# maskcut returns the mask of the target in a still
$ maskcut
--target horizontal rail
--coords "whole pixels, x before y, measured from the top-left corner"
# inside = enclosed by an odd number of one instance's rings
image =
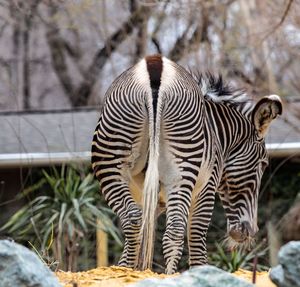
[[[42,166],[57,165],[73,163],[90,163],[91,157],[91,153],[88,151],[84,152],[59,152],[51,153],[53,152],[45,153],[14,153],[0,154],[0,168],[8,168],[26,166]],[[300,142],[293,143],[278,143],[266,144],[270,157],[276,158],[279,157],[300,156]]]
[[[295,142],[293,143],[278,143],[266,144],[267,149],[270,156],[270,157],[275,158],[285,157],[289,157],[296,156],[294,157],[300,156],[300,142]]]
[[[11,153],[4,154],[0,154],[0,166],[1,168],[5,167],[8,168],[24,166],[46,166],[66,164],[73,163],[89,163],[91,160],[91,154],[88,150],[87,152],[72,152],[40,153],[17,153],[9,154]]]

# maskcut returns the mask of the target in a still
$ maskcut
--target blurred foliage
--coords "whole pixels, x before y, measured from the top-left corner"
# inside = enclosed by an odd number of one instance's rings
[[[262,242],[256,246],[256,247],[249,251],[239,249],[228,251],[221,245],[215,242],[216,251],[211,253],[209,257],[209,263],[229,272],[235,272],[240,268],[248,270],[254,270],[254,263],[255,257],[259,258],[263,258],[268,252],[268,248],[264,242]],[[270,267],[263,264],[256,264],[256,271],[266,271]]]
[[[85,267],[90,267],[87,263],[89,256],[89,249],[91,248],[95,251],[95,242],[91,247],[91,234],[95,234],[97,226],[97,219],[101,220],[102,224],[107,232],[112,236],[117,244],[121,245],[120,236],[119,231],[109,217],[113,215],[111,210],[103,206],[100,196],[98,182],[94,178],[92,174],[81,172],[72,167],[63,167],[59,170],[54,168],[49,172],[42,170],[43,177],[36,183],[25,189],[22,195],[28,197],[31,193],[35,193],[31,200],[22,208],[16,212],[0,230],[19,242],[24,243],[29,242],[34,249],[39,250],[40,257],[45,257],[47,262],[51,261],[51,257],[58,261],[58,267],[64,270],[69,270],[76,271],[81,263],[80,261],[84,262]],[[81,255],[84,260],[79,260]]]

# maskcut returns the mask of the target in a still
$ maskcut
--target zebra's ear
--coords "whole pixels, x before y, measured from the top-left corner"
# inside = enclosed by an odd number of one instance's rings
[[[255,107],[252,113],[252,121],[258,133],[261,137],[265,136],[268,130],[270,124],[277,116],[282,114],[282,103],[280,97],[276,95],[272,95],[264,97],[255,105]]]

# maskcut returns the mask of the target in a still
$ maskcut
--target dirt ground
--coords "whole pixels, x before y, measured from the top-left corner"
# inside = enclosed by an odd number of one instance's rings
[[[136,271],[128,268],[113,266],[109,267],[101,267],[84,272],[77,272],[77,273],[58,271],[56,275],[61,283],[65,287],[123,287],[131,283],[133,283],[143,279],[154,277],[157,278],[165,278],[170,277],[170,275],[160,274],[155,273],[149,270],[143,271]],[[261,287],[277,287],[269,280],[267,272],[257,272],[256,277],[256,286]],[[235,275],[248,281],[252,283],[252,271],[240,270],[234,273]],[[179,274],[171,275],[172,276],[176,276]]]

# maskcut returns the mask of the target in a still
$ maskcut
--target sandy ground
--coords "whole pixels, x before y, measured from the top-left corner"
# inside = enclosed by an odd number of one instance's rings
[[[133,283],[143,279],[152,277],[159,278],[166,278],[170,276],[163,274],[158,274],[153,272],[149,270],[143,271],[136,271],[128,268],[113,266],[109,267],[101,267],[84,272],[75,272],[77,273],[58,271],[56,275],[61,283],[65,287],[123,287],[131,283]],[[277,287],[269,280],[267,272],[258,272],[256,276],[256,286],[263,287]],[[234,274],[250,282],[252,281],[252,271],[240,270]],[[171,276],[178,276],[177,274]]]
[[[149,270],[143,271],[137,271],[129,268],[114,266],[109,267],[100,267],[84,272],[78,272],[74,273],[70,272],[65,272],[61,271],[55,273],[61,283],[65,287],[116,287],[122,287],[140,280],[153,277],[158,278],[166,278],[171,276],[163,274],[158,274],[153,272]]]
[[[269,278],[268,272],[257,272],[256,277],[256,286],[261,287],[276,287],[276,286]],[[233,274],[248,281],[248,282],[252,282],[253,274],[253,273],[254,272],[250,271],[240,269],[234,273]]]

